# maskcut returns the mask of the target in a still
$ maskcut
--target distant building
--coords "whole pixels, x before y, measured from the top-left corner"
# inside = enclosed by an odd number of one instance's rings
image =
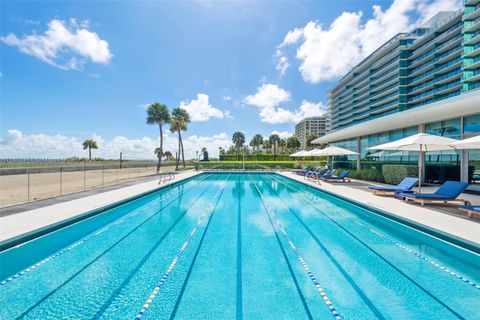
[[[311,117],[305,118],[296,124],[295,129],[295,135],[299,140],[301,145],[301,149],[306,149],[307,136],[312,135],[319,137],[324,136],[326,133],[327,121],[325,116],[320,116],[318,117]]]

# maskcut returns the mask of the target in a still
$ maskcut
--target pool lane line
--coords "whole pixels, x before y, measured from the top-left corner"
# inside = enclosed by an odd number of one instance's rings
[[[270,207],[265,201],[263,196],[253,179],[249,176],[261,200],[263,206],[273,228],[276,236],[282,250],[286,259],[286,254],[284,251],[280,241],[275,227],[272,220],[277,224],[277,227],[285,238],[301,264],[318,293],[320,294],[324,302],[327,306],[329,310],[333,317],[337,320],[341,320],[342,318],[324,290],[309,267],[307,263],[295,245],[286,232],[279,220],[273,212]],[[296,280],[294,277],[297,288],[297,290],[300,289]],[[302,294],[302,301],[306,306],[306,302],[304,299]],[[289,265],[290,270],[292,273],[293,271]],[[294,278],[293,272],[292,274]]]
[[[237,283],[236,288],[236,320],[242,320],[243,316],[243,293],[242,288],[243,284],[242,273],[242,238],[241,240],[242,233],[241,222],[242,224],[241,195],[241,188],[243,188],[244,181],[240,178],[244,177],[242,175],[238,175],[238,190],[237,199],[238,203],[237,208],[237,275],[236,279]]]
[[[134,216],[138,215],[141,211],[135,211],[129,214],[116,221],[110,222],[106,227],[102,228],[98,231],[93,233],[71,245],[42,260],[31,266],[15,274],[0,282],[0,288],[10,282],[34,270],[48,262],[64,254],[98,236],[109,230],[113,227],[118,225],[122,223],[126,220]],[[174,200],[168,203],[159,210],[162,210],[176,200],[176,197]],[[172,198],[173,194],[172,194],[159,201],[162,201]],[[184,193],[190,191],[194,186],[193,186],[186,191],[181,190]],[[177,199],[180,192],[176,192]],[[157,215],[158,211],[157,212],[152,215]]]
[[[353,220],[356,224],[362,226],[374,234],[393,244],[399,248],[415,256],[420,259],[441,270],[449,274],[471,286],[477,289],[480,289],[480,285],[467,278],[460,274],[440,264],[434,260],[420,253],[397,241],[383,234],[377,230],[355,220]],[[342,213],[341,214],[342,216],[348,218],[348,216]],[[317,198],[319,196],[312,195]],[[298,191],[298,189],[294,189]]]
[[[108,300],[99,308],[95,314],[91,319],[99,319],[104,313],[112,303],[118,295],[126,286],[140,269],[147,261],[164,240],[178,223],[187,213],[201,197],[213,184],[213,183],[206,188],[202,194],[201,194],[188,206],[165,232],[149,250],[147,254],[142,258],[132,270],[128,276],[124,280],[110,296]]]
[[[289,207],[276,191],[271,187],[269,183],[262,178],[260,178],[274,193],[280,200],[283,204],[290,212],[297,219],[307,232],[318,245],[320,248],[343,276],[367,306],[377,319],[385,319],[385,318],[380,311],[361,289],[347,271],[343,267],[341,264],[328,249],[298,215],[296,211]],[[273,180],[274,178],[269,176]]]
[[[161,211],[158,212],[151,216],[133,229],[123,236],[100,254],[94,259],[71,276],[66,280],[59,286],[50,292],[45,296],[25,311],[19,316],[15,319],[20,319],[26,316],[27,314],[38,306],[64,286],[94,263],[99,259],[106,254],[117,245],[124,240],[129,236],[152,218]],[[213,183],[213,181],[201,194],[200,196],[204,194],[207,190]],[[172,202],[176,200],[174,199]]]
[[[155,287],[142,307],[135,317],[135,320],[140,320],[148,309],[162,287],[164,285],[170,274],[175,267],[178,261],[184,252],[191,240],[195,235],[200,226],[208,215],[211,214],[206,227],[204,231],[200,245],[202,243],[204,236],[212,217],[219,200],[220,199],[227,182],[231,174],[230,173],[221,189],[219,189],[210,202],[207,208],[199,219],[187,238],[175,256],[171,263],[162,277]],[[196,254],[194,258],[196,258]]]
[[[390,266],[407,279],[413,284],[454,315],[460,319],[466,319],[459,314],[426,289],[418,283],[412,278],[398,268],[392,263],[380,254],[373,249],[368,245],[329,216],[319,209],[309,200],[304,197],[300,197],[298,194],[294,193],[294,195],[301,198],[306,202],[313,208],[331,221],[360,243],[371,252]],[[294,190],[299,191],[299,190],[289,186],[286,184],[272,177],[273,179],[290,188]]]

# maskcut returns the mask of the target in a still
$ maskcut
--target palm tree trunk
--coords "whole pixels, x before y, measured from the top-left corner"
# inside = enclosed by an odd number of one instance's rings
[[[160,170],[161,166],[161,159],[163,155],[163,131],[162,126],[159,122],[160,139],[160,151],[158,159],[157,168],[157,174]]]
[[[180,158],[181,154],[180,155],[181,149],[181,139],[180,130],[178,130],[178,152],[176,162],[176,166],[175,170],[177,171],[178,170]]]
[[[91,147],[90,146],[88,147],[89,153],[89,160],[91,160]]]
[[[181,133],[179,130],[179,139],[181,146],[181,150],[182,160],[183,166],[185,169],[185,161],[184,154],[183,139],[181,137]]]

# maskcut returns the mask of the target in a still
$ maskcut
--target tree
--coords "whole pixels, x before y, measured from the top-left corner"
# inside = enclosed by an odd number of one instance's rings
[[[238,131],[234,133],[232,137],[232,142],[233,142],[237,152],[237,156],[239,155],[240,151],[240,150],[243,146],[245,142],[245,137],[244,133]]]
[[[272,147],[273,147],[273,152],[275,156],[277,153],[277,148],[279,141],[280,143],[280,138],[278,134],[271,134],[269,138],[269,142]]]
[[[286,145],[286,140],[284,139],[280,139],[279,143],[278,144],[280,151],[280,153],[283,153]]]
[[[176,170],[178,170],[179,163],[181,154],[183,165],[184,168],[185,166],[184,151],[183,147],[183,143],[181,135],[181,132],[187,130],[187,126],[190,121],[190,117],[188,113],[185,109],[180,108],[176,108],[172,110],[172,116],[170,122],[170,130],[172,133],[177,132],[178,134],[178,142],[179,140],[178,149],[178,155],[176,165]]]
[[[269,140],[268,139],[264,139],[262,144],[264,149],[265,149],[266,154],[271,153],[271,145]]]
[[[263,139],[262,135],[258,134],[255,134],[250,143],[250,146],[252,146],[255,152],[255,149],[258,153],[260,148],[260,147],[263,143]]]
[[[148,105],[146,112],[147,112],[147,118],[146,120],[147,124],[157,124],[159,128],[160,136],[160,141],[159,152],[162,156],[163,153],[163,125],[170,122],[170,116],[168,108],[165,104],[161,104],[157,102]],[[157,174],[160,170],[162,157],[158,157],[157,170]]]
[[[286,145],[288,150],[292,151],[296,151],[301,145],[299,140],[296,136],[292,136],[287,139],[287,143]]]
[[[89,155],[89,160],[91,160],[91,149],[98,149],[98,147],[95,140],[91,139],[88,139],[83,142],[83,150],[88,149]]]
[[[307,149],[311,148],[313,147],[312,142],[313,140],[317,139],[317,136],[310,134],[312,135],[308,135],[306,139],[306,145]]]
[[[173,156],[171,152],[169,151],[165,151],[163,154],[163,156],[167,159],[165,160],[169,160],[169,161],[173,159]]]

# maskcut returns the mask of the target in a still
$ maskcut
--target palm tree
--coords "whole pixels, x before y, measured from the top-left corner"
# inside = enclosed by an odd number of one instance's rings
[[[271,153],[271,145],[269,140],[267,139],[263,140],[263,144],[262,142],[263,148],[264,148],[266,153],[269,153],[269,150]]]
[[[98,149],[98,147],[95,140],[91,139],[88,139],[83,142],[83,148],[84,150],[88,148],[89,156],[89,160],[91,160],[91,149]]]
[[[280,139],[279,143],[278,144],[279,148],[280,146],[280,153],[283,153],[284,151],[284,149],[286,145],[286,140],[284,139]]]
[[[163,155],[166,159],[167,160],[172,160],[173,156],[171,152],[169,151],[165,151]]]
[[[287,145],[286,145],[288,150],[292,151],[296,151],[301,145],[299,140],[296,136],[292,136],[287,139]]]
[[[147,124],[157,124],[159,127],[160,134],[160,138],[159,155],[163,155],[163,125],[170,122],[170,116],[168,108],[165,104],[161,104],[157,102],[150,104],[147,108],[147,118],[146,120]],[[157,174],[160,170],[161,166],[161,157],[162,156],[158,157],[157,170]]]
[[[273,147],[273,152],[275,156],[277,153],[277,148],[279,141],[280,143],[280,138],[278,134],[272,134],[271,136],[270,134],[269,141],[270,143]]]
[[[258,134],[255,134],[250,143],[250,147],[251,145],[254,149],[255,151],[255,148],[258,154],[260,147],[263,143],[263,139],[262,135]]]
[[[183,147],[183,143],[181,135],[181,131],[187,131],[187,126],[190,121],[190,117],[187,111],[181,108],[176,108],[172,110],[172,116],[170,124],[171,124],[170,129],[171,132],[177,132],[178,134],[179,145],[178,158],[177,156],[176,170],[178,170],[180,155],[182,156],[183,167],[185,167],[184,151]]]
[[[239,156],[240,150],[245,142],[245,137],[244,133],[238,131],[234,133],[232,137],[232,141],[237,151],[237,156]]]

